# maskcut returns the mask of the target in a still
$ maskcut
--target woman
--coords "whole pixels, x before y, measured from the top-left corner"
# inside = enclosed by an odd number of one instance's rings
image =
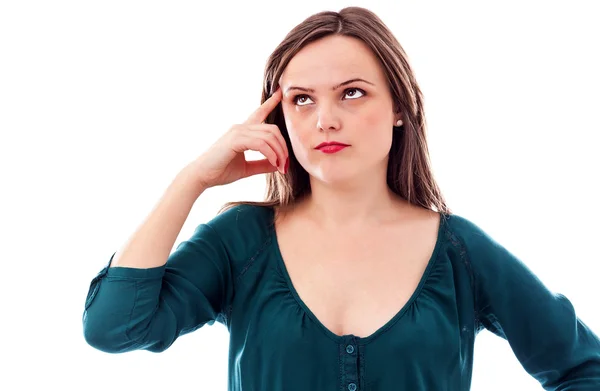
[[[271,56],[266,67],[262,104],[243,124],[236,125],[176,177],[146,221],[91,283],[84,315],[84,333],[89,345],[109,353],[135,350],[164,351],[181,335],[217,321],[226,325],[230,333],[229,389],[234,390],[464,390],[470,387],[474,338],[484,327],[507,340],[525,369],[548,390],[600,390],[600,340],[577,316],[566,297],[552,294],[520,261],[469,220],[451,214],[433,178],[428,158],[422,97],[403,49],[379,18],[365,9],[353,7],[338,12],[322,12],[309,18],[292,30]],[[264,172],[268,174],[268,193],[264,203],[233,203],[208,223],[199,225],[191,238],[169,253],[193,204],[204,190]],[[266,159],[250,163],[243,159],[245,150],[260,151]]]

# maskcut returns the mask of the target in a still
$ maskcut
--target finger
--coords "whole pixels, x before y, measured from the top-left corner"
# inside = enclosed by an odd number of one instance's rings
[[[274,110],[282,99],[282,95],[281,88],[277,88],[279,89],[270,97],[252,114],[248,118],[245,122],[245,124],[259,124],[265,121],[266,117]]]
[[[279,169],[283,173],[285,169],[286,158],[277,138],[274,134],[264,129],[264,124],[262,129],[256,125],[247,125],[236,128],[240,131],[237,132],[239,139],[233,149],[237,152],[242,152],[249,149],[262,153],[265,157],[269,159],[273,165]]]
[[[251,161],[247,161],[244,176],[246,177],[259,174],[273,172],[277,171],[277,168],[272,165],[268,159],[261,159],[263,160]]]
[[[263,154],[270,162],[278,170],[278,157],[276,153],[269,143],[265,139],[258,137],[254,136],[252,137],[248,136],[248,138],[245,142],[246,149],[254,150]]]
[[[283,173],[287,157],[276,136],[272,132],[266,131],[262,131],[260,132],[256,132],[257,135],[261,135],[259,136],[268,143],[272,150],[276,153],[277,157],[277,168]]]
[[[280,168],[283,170],[286,161],[288,157],[287,147],[283,138],[276,125],[261,124],[257,125],[248,125],[248,129],[254,132],[251,132],[259,137],[263,137],[275,150],[278,155]]]
[[[285,155],[286,160],[289,156],[289,153],[286,141],[281,132],[281,131],[277,125],[273,124],[265,124],[266,127],[276,135],[282,147],[285,154]]]

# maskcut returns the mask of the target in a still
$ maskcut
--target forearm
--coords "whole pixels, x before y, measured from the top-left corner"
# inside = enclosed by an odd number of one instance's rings
[[[166,190],[151,212],[130,238],[114,256],[110,267],[149,268],[163,266],[167,261],[176,240],[197,198],[206,190],[199,186],[193,179],[193,174],[188,167],[178,174]]]

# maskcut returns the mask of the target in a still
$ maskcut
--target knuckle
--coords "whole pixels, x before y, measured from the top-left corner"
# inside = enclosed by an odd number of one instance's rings
[[[257,145],[261,148],[265,148],[269,146],[269,144],[264,140],[261,139],[257,141]]]
[[[241,124],[233,124],[235,125],[231,126],[230,131],[233,132],[239,132],[241,130],[242,126]]]

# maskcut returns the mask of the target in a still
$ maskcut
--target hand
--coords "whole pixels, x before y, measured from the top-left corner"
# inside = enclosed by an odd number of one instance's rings
[[[207,188],[227,184],[252,175],[273,172],[278,170],[285,175],[287,169],[288,149],[280,130],[276,125],[263,123],[267,117],[275,108],[282,99],[281,87],[259,107],[244,123],[233,126],[203,154],[188,166],[202,188]],[[243,153],[248,150],[259,151],[266,159],[255,161],[247,161]]]

